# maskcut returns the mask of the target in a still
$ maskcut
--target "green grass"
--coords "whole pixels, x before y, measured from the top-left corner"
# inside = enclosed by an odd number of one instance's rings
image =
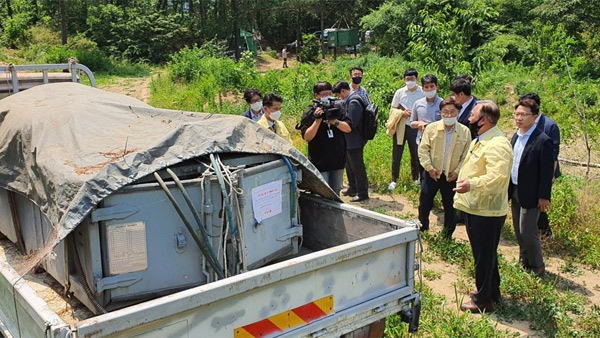
[[[418,334],[408,335],[408,325],[400,321],[400,319],[397,315],[389,316],[386,323],[385,336],[389,337],[463,337],[475,337],[479,338],[496,337],[500,338],[507,337],[517,337],[519,336],[506,330],[501,330],[497,329],[496,324],[488,315],[475,316],[461,311],[457,306],[449,305],[448,300],[441,296],[434,294],[430,288],[424,285],[424,291],[422,301],[420,323]],[[455,295],[459,301],[460,296],[457,292]]]

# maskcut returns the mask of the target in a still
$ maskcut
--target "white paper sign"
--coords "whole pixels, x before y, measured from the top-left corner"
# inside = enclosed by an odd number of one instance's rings
[[[282,180],[278,180],[273,182],[256,187],[252,189],[252,203],[255,220],[259,223],[268,218],[276,215],[282,213]]]

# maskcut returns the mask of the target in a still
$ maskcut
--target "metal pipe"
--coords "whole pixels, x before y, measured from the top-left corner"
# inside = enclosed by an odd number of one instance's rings
[[[179,205],[158,173],[154,172],[154,176],[157,180],[159,184],[164,191],[182,220],[187,229],[191,233],[192,237],[200,249],[207,259],[207,260],[215,270],[219,278],[225,278],[223,270],[218,261],[217,262],[213,261],[208,253],[208,249],[204,246],[202,242],[191,225],[192,224],[188,221]]]

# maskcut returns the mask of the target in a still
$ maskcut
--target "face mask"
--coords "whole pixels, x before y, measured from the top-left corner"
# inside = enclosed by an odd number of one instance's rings
[[[259,111],[262,107],[262,102],[259,101],[259,102],[252,103],[250,106],[253,111]]]
[[[476,121],[474,123],[470,123],[469,125],[469,129],[470,129],[472,134],[475,135],[479,135],[479,128],[480,130],[479,122],[482,120],[483,116],[479,116],[481,117]]]
[[[279,119],[281,116],[281,111],[275,111],[270,114],[270,118],[275,121],[279,120]]]
[[[437,92],[436,90],[431,90],[433,91],[424,91],[423,93],[426,98],[432,98],[436,96]]]
[[[412,89],[416,87],[417,85],[415,81],[406,81],[405,83],[408,89]]]
[[[355,84],[360,84],[362,80],[362,77],[358,76],[359,77],[354,77],[352,78],[352,82]]]
[[[444,124],[449,126],[454,125],[455,125],[457,121],[457,117],[449,117],[447,118],[443,118],[443,120]]]

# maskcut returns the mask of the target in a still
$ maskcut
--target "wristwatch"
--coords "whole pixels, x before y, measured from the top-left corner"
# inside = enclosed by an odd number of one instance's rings
[[[336,120],[335,125],[334,123],[335,127],[338,127],[340,125],[340,121],[338,120]]]

